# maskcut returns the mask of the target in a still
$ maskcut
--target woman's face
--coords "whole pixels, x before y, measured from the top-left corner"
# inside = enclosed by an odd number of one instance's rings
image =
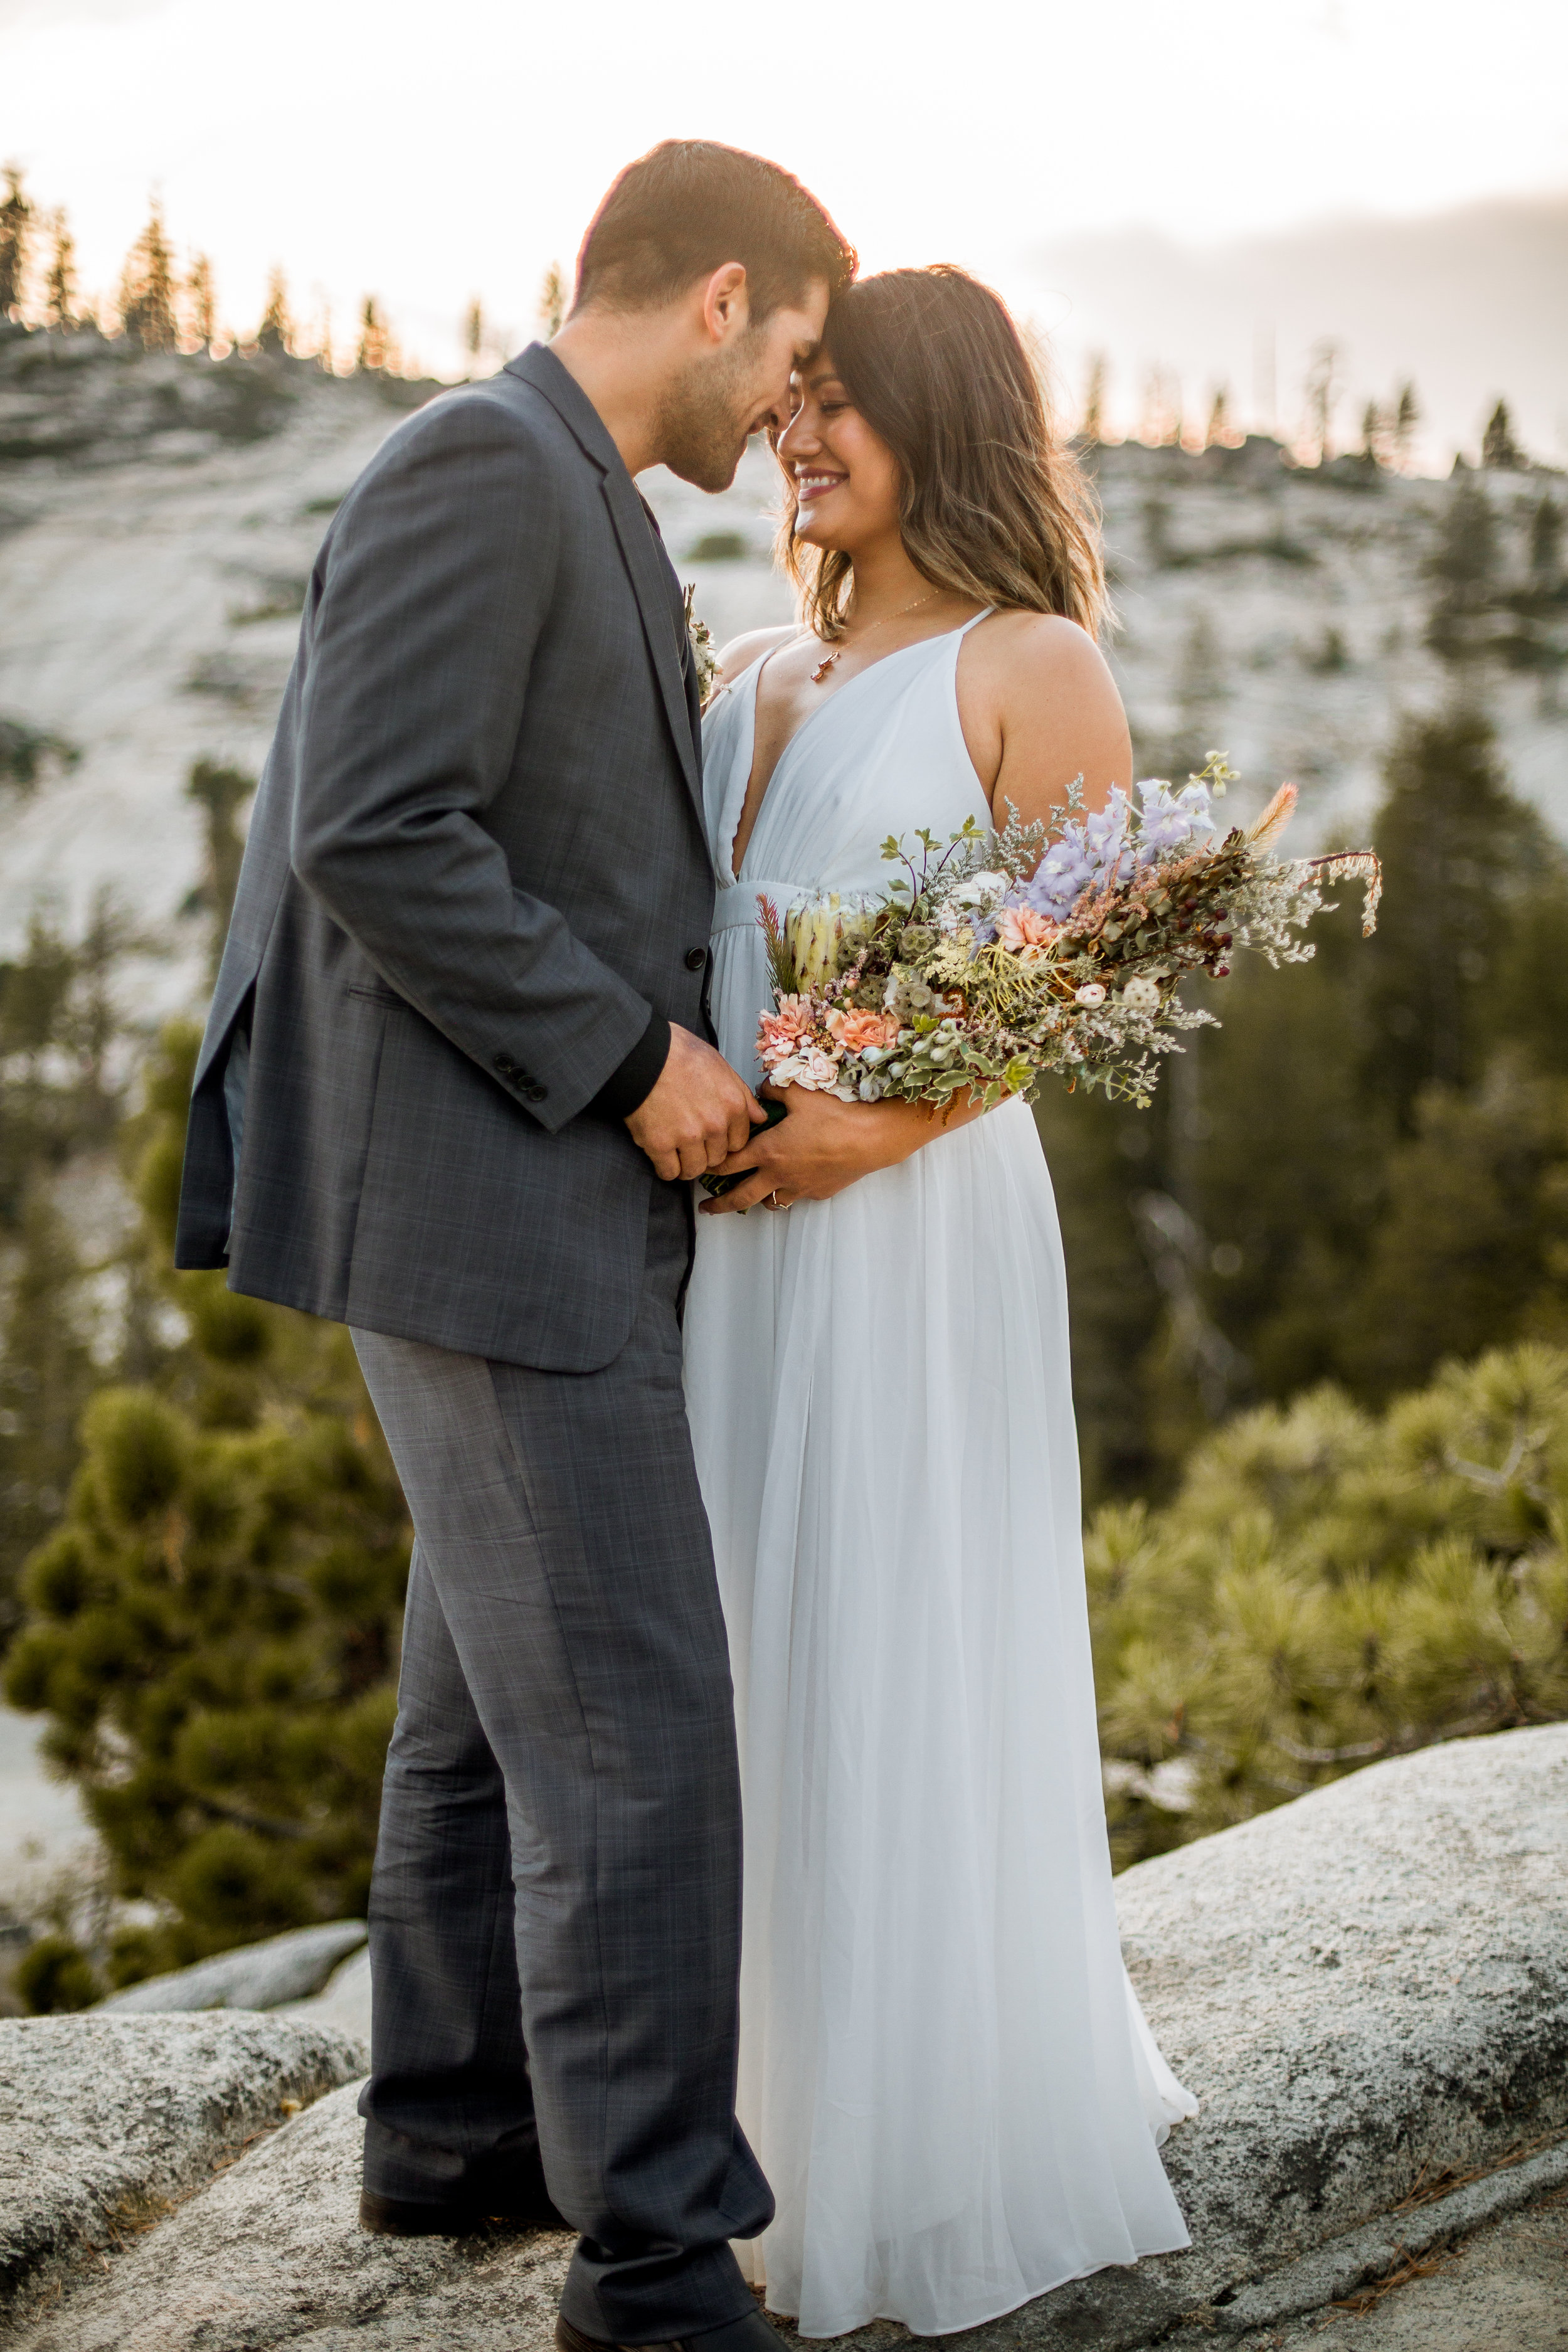
[[[898,534],[900,478],[894,455],[851,404],[826,352],[809,363],[791,387],[798,404],[777,445],[777,456],[794,481],[797,501],[796,537],[817,547],[854,553],[879,537]]]

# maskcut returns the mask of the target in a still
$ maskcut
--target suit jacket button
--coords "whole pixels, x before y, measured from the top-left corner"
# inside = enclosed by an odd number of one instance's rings
[[[684,959],[687,969],[694,972],[700,971],[705,967],[708,960],[708,952],[704,948],[693,947],[687,951]]]
[[[494,1055],[492,1062],[492,1066],[501,1076],[510,1077],[516,1074],[516,1066],[509,1055],[503,1053]]]
[[[531,1102],[541,1102],[547,1098],[548,1089],[543,1086],[536,1083],[526,1087],[525,1098]]]

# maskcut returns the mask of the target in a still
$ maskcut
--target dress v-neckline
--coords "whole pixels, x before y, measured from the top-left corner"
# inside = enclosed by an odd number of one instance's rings
[[[755,761],[757,698],[763,669],[784,646],[772,646],[750,668],[750,756],[740,802],[723,854],[727,874],[721,877],[731,885],[739,883],[768,801],[789,754],[816,722],[858,683],[879,668],[906,654],[960,638],[993,610],[988,606],[957,627],[894,649],[865,665],[806,715],[781,746],[759,800],[738,867],[734,856],[735,838],[749,794]]]

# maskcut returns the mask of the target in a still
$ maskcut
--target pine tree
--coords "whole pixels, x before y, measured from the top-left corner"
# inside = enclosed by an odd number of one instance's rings
[[[282,356],[292,351],[294,329],[289,311],[285,275],[281,268],[275,266],[269,273],[266,308],[257,336],[258,346],[264,352],[273,356]]]
[[[1437,590],[1427,625],[1426,641],[1445,661],[1461,665],[1491,652],[1495,633],[1493,619],[1498,600],[1500,555],[1497,521],[1492,502],[1482,481],[1461,472],[1451,487],[1437,541],[1425,567]]]
[[[1205,446],[1228,446],[1233,437],[1229,406],[1228,387],[1221,383],[1214,394],[1205,435]]]
[[[128,257],[122,276],[120,304],[122,331],[149,352],[173,351],[177,343],[173,258],[163,227],[161,208],[155,201],[144,230]]]
[[[1108,379],[1108,364],[1104,352],[1095,352],[1090,359],[1086,385],[1079,437],[1087,446],[1095,446],[1102,443],[1105,432],[1105,406]]]
[[[1395,466],[1402,471],[1407,468],[1411,457],[1415,429],[1421,420],[1422,413],[1414,383],[1407,381],[1401,386],[1394,409],[1391,435]]]
[[[5,166],[5,194],[0,201],[0,321],[17,317],[25,297],[27,268],[35,209],[25,193],[23,169],[15,163]]]
[[[1147,446],[1179,446],[1183,433],[1181,383],[1179,377],[1157,363],[1148,369],[1145,375],[1139,437]]]
[[[169,1924],[120,1956],[124,1972],[144,1973],[305,1921],[363,1909],[374,1844],[382,1764],[395,1705],[393,1672],[409,1536],[400,1494],[345,1332],[228,1292],[221,1274],[167,1276],[196,1031],[172,1029],[149,1075],[148,1107],[133,1131],[148,1261],[191,1335],[161,1367],[156,1384],[101,1388],[88,1411],[65,1517],[26,1568],[26,1625],[12,1647],[5,1686],[14,1704],[49,1714],[45,1750],[78,1784],[115,1864],[118,1892],[168,1906]]]
[[[1319,466],[1329,464],[1332,455],[1331,436],[1333,410],[1337,403],[1339,385],[1340,348],[1331,339],[1323,339],[1315,345],[1305,384],[1309,433]]]
[[[558,333],[565,317],[569,301],[569,290],[559,262],[552,261],[545,273],[540,293],[538,314],[546,340],[552,340]]]
[[[257,777],[236,767],[203,760],[191,766],[185,788],[186,796],[203,809],[205,818],[205,869],[198,903],[211,923],[211,971],[216,980],[237,892],[244,844],[236,825],[236,816],[256,790]]]
[[[1384,429],[1383,414],[1377,401],[1369,399],[1363,409],[1361,457],[1369,467],[1380,462]]]
[[[1481,463],[1483,467],[1495,470],[1528,470],[1529,460],[1514,438],[1511,417],[1506,402],[1500,397],[1487,422],[1482,438]]]
[[[1549,495],[1543,495],[1533,510],[1531,518],[1530,562],[1532,580],[1550,590],[1560,583],[1563,569],[1562,556],[1563,528],[1563,511]]]
[[[1525,1345],[1445,1372],[1374,1419],[1331,1386],[1240,1417],[1194,1452],[1170,1507],[1102,1509],[1088,1532],[1086,1559],[1114,1858],[1121,1865],[1256,1813],[1374,1760],[1441,1741],[1568,1716],[1568,1561],[1562,1538],[1568,1499],[1568,1353]]]
[[[197,254],[193,258],[184,290],[189,326],[189,341],[197,348],[211,351],[216,336],[216,297],[213,267],[208,256]]]
[[[1468,1087],[1479,1078],[1496,1034],[1489,1003],[1510,932],[1513,909],[1540,875],[1556,864],[1538,818],[1510,793],[1499,765],[1493,728],[1479,708],[1463,705],[1441,716],[1412,716],[1404,722],[1384,764],[1385,794],[1373,839],[1384,866],[1385,893],[1375,937],[1365,943],[1365,971],[1373,1039],[1366,1069],[1367,1092],[1385,1100],[1406,1126],[1424,1086]]]
[[[391,340],[374,297],[369,295],[364,299],[361,318],[361,332],[356,352],[355,366],[360,373],[385,373],[391,365]]]
[[[67,331],[77,323],[75,310],[77,281],[74,243],[63,207],[56,211],[52,219],[52,247],[46,282],[45,314],[47,326],[57,331]]]
[[[100,1376],[91,1361],[84,1273],[66,1225],[37,1179],[23,1200],[16,1231],[16,1253],[0,1331],[0,1651],[9,1640],[18,1620],[17,1578],[25,1559],[54,1528],[63,1510],[77,1457],[76,1429],[81,1412]]]
[[[464,316],[462,327],[462,343],[468,361],[468,373],[470,379],[479,373],[480,360],[486,345],[486,325],[480,299],[477,295],[471,299]]]

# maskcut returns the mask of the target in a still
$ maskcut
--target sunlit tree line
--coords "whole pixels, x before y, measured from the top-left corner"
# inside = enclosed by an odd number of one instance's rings
[[[314,359],[325,368],[389,375],[418,371],[408,359],[379,295],[363,296],[346,348],[336,335],[331,310],[323,302],[308,321],[299,318],[281,266],[269,272],[262,316],[253,331],[239,331],[220,316],[213,257],[199,249],[180,257],[167,231],[161,202],[153,198],[146,223],[126,256],[113,295],[89,299],[80,287],[75,240],[65,207],[42,207],[27,194],[22,167],[13,163],[0,171],[0,319],[64,333],[88,330],[124,336],[148,352],[226,356],[233,351]],[[469,375],[482,373],[506,356],[512,339],[489,317],[477,295],[466,308],[458,332]],[[569,304],[569,290],[559,264],[550,265],[535,304],[538,328],[553,335]]]
[[[1355,432],[1342,440],[1335,424],[1346,387],[1342,347],[1330,338],[1314,344],[1301,384],[1300,418],[1294,430],[1284,436],[1284,445],[1297,464],[1321,467],[1349,457],[1371,472],[1411,472],[1423,411],[1415,383],[1407,379],[1396,384],[1386,399],[1365,398]],[[1145,368],[1139,390],[1137,417],[1130,437],[1150,447],[1182,447],[1191,452],[1239,446],[1247,436],[1232,388],[1224,380],[1213,383],[1195,411],[1186,404],[1181,378],[1158,362]],[[1111,445],[1124,437],[1110,425],[1110,366],[1106,353],[1098,351],[1089,357],[1075,436],[1086,446]],[[1480,438],[1480,464],[1490,470],[1530,470],[1530,458],[1519,440],[1509,404],[1500,396],[1486,419]]]

